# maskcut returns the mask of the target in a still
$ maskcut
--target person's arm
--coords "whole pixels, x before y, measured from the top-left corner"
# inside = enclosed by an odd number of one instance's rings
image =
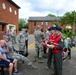
[[[3,57],[1,53],[0,54],[0,59],[5,60],[10,62],[11,61]]]
[[[20,43],[22,42],[21,39],[22,35],[21,32],[18,36],[18,38],[17,38]]]
[[[6,50],[6,53],[9,53],[9,48],[7,46]]]

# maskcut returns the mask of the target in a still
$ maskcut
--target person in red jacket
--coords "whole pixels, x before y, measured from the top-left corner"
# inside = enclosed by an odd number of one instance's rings
[[[56,27],[51,27],[48,29],[50,32],[50,36],[49,37],[48,44],[52,44],[55,40],[56,34],[55,33]],[[48,56],[47,61],[47,65],[46,69],[50,69],[51,67],[52,60],[53,56],[52,48],[49,48],[48,51]]]
[[[54,58],[54,75],[62,75],[62,50],[64,46],[63,41],[63,37],[61,33],[61,29],[62,30],[60,27],[56,27],[56,35],[57,33],[54,43],[52,45],[48,45],[47,43],[47,45],[50,49],[51,47],[53,52]]]

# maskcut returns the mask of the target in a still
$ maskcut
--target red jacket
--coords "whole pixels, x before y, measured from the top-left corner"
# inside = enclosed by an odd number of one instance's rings
[[[62,37],[62,35],[59,35],[59,36],[55,38],[54,46],[56,46],[60,44],[60,41]],[[59,54],[60,50],[54,48],[53,51],[56,55],[58,52]]]
[[[56,38],[56,34],[52,35],[52,33],[49,37],[49,41],[52,45],[54,43]]]

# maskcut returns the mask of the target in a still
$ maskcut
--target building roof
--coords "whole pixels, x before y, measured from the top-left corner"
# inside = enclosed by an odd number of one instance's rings
[[[60,20],[60,17],[51,17],[47,16],[45,17],[29,17],[28,21],[53,21]]]
[[[8,1],[12,4],[19,9],[21,8],[16,4],[16,3],[11,0],[6,0]]]
[[[1,21],[0,20],[0,25],[7,25],[8,23]]]

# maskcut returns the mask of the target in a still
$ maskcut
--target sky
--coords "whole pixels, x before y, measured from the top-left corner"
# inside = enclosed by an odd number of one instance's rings
[[[27,18],[28,19],[30,17],[36,17],[47,16],[49,14],[53,14],[57,16],[63,16],[66,12],[70,12],[75,10],[76,12],[76,0],[11,0],[14,1],[18,6],[22,7],[19,9],[19,18]]]

